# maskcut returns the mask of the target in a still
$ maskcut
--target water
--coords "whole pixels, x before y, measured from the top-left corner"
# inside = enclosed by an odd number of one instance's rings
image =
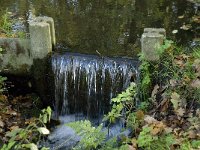
[[[104,114],[105,114],[109,111],[110,101],[112,97],[114,97],[123,90],[124,90],[129,86],[132,76],[132,75],[136,73],[136,61],[130,59],[120,58],[112,58],[89,55],[70,53],[66,53],[64,54],[58,54],[53,56],[52,61],[52,65],[55,78],[55,108],[56,116],[70,114],[75,114],[75,120],[83,119],[83,118],[87,119],[100,118]]]
[[[127,56],[131,57],[136,56],[139,51],[140,43],[139,38],[140,38],[144,28],[149,27],[165,28],[167,32],[167,37],[181,44],[191,47],[195,47],[199,43],[200,33],[199,23],[195,22],[191,18],[195,15],[199,16],[199,5],[185,0],[94,0],[20,0],[0,0],[0,14],[5,13],[6,8],[12,12],[12,17],[23,19],[14,26],[14,30],[20,29],[21,27],[28,31],[28,22],[34,15],[39,16],[49,16],[53,18],[55,22],[57,47],[69,52],[75,52],[89,54],[100,54],[101,56],[88,55],[71,53],[53,55],[52,60],[52,67],[55,77],[55,116],[59,118],[62,123],[84,119],[88,119],[92,120],[94,124],[100,123],[102,115],[107,113],[110,108],[110,100],[123,90],[129,85],[132,74],[136,72],[135,63],[132,59],[116,58],[109,58],[104,56]],[[60,144],[65,140],[75,135],[73,130],[61,125],[49,136],[50,146],[52,148]],[[74,145],[79,139],[79,137],[75,137],[74,141],[69,141],[73,144],[67,143],[67,147]],[[180,29],[184,25],[190,24],[191,28],[187,30]],[[178,34],[172,34],[172,30],[178,30]],[[119,131],[118,126],[111,131]]]
[[[8,11],[12,11],[14,16],[22,18],[26,20],[31,18],[34,14],[38,16],[46,15],[54,18],[55,22],[57,43],[59,47],[64,48],[71,52],[75,52],[92,54],[96,54],[97,49],[103,56],[134,56],[138,53],[140,44],[139,39],[145,27],[157,27],[165,28],[167,32],[167,37],[183,45],[192,46],[196,45],[198,40],[200,37],[200,32],[199,23],[193,21],[192,17],[195,15],[199,16],[200,14],[199,10],[200,8],[199,4],[192,3],[185,0],[96,0],[94,1],[88,0],[20,0],[22,1],[15,0],[0,0],[0,14],[4,12],[8,7]],[[190,24],[191,28],[188,30],[179,29],[185,24],[186,25]],[[178,34],[172,34],[172,30],[178,30]]]
[[[103,122],[102,121],[103,115],[107,114],[110,109],[111,103],[111,98],[115,97],[119,93],[127,88],[133,78],[133,75],[137,74],[137,62],[132,59],[123,58],[105,57],[93,55],[89,55],[73,53],[63,53],[61,54],[54,54],[52,58],[52,67],[55,79],[55,107],[54,114],[60,121],[60,125],[56,127],[53,131],[48,137],[48,139],[40,144],[51,148],[52,150],[57,149],[62,150],[71,149],[81,138],[69,127],[65,126],[65,123],[81,120],[89,119],[95,127],[96,126]],[[110,126],[109,133],[107,136],[108,138],[119,135],[121,131],[123,123],[119,121],[116,125]],[[131,133],[128,129],[126,132],[122,133],[127,135]],[[105,126],[102,130],[108,133],[108,130]]]

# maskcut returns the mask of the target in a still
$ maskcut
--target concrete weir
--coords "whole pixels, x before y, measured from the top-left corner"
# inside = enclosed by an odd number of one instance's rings
[[[52,47],[55,46],[55,41],[56,43],[55,37],[54,20],[50,17],[36,17],[34,20],[29,23],[30,38],[26,39],[14,38],[0,38],[0,46],[3,50],[3,54],[1,55],[0,56],[0,71],[7,74],[7,73],[15,75],[26,75],[30,74],[31,68],[33,64],[35,59],[41,59],[45,58],[48,54],[52,52]]]

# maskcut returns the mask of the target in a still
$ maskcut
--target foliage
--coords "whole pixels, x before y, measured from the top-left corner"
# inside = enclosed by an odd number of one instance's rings
[[[86,150],[95,149],[103,143],[105,139],[105,134],[106,133],[102,132],[102,124],[97,127],[94,127],[92,126],[90,121],[86,120],[85,121],[81,121],[73,122],[66,124],[68,126],[74,129],[77,134],[81,137],[81,139],[79,143],[74,149],[80,150],[84,149]]]
[[[139,147],[141,147],[148,150],[154,149],[157,150],[165,150],[170,149],[170,146],[174,143],[174,139],[172,135],[168,134],[158,135],[153,135],[153,133],[150,133],[154,130],[150,127],[143,127],[143,128],[139,135],[137,140],[138,146]]]
[[[149,91],[148,89],[150,88],[151,80],[151,75],[149,70],[150,64],[149,62],[145,60],[144,56],[141,52],[141,54],[139,54],[139,58],[141,62],[142,60],[142,64],[139,66],[139,70],[141,74],[140,76],[141,80],[139,84],[141,91],[141,93],[140,93],[142,97],[142,99],[146,99],[147,98],[149,94],[148,91]]]
[[[7,78],[5,77],[0,76],[0,96],[4,90],[4,83],[6,79],[7,81]],[[1,54],[3,50],[0,46],[0,57],[1,55]],[[0,70],[0,72],[1,72],[1,71]]]
[[[10,18],[9,19],[9,15],[6,9],[6,13],[2,16],[1,24],[0,25],[0,29],[8,36],[11,34],[12,30],[12,24],[13,24]]]
[[[26,123],[28,124],[26,128],[18,128],[14,129],[6,134],[6,136],[10,138],[7,143],[6,145],[5,143],[1,149],[2,150],[20,149],[21,150],[25,149],[38,150],[37,143],[41,138],[41,135],[47,135],[49,134],[49,130],[46,128],[45,124],[49,121],[50,121],[51,112],[51,108],[49,107],[46,108],[48,109],[43,109],[41,115],[40,114],[39,118],[33,118],[28,122]],[[44,147],[43,149],[45,149]]]
[[[120,144],[117,138],[110,139],[108,143],[101,144],[101,149],[115,149],[117,144],[119,149],[131,149],[135,150],[139,149],[150,150],[154,149],[157,150],[168,150],[172,149],[177,150],[196,150],[200,148],[200,137],[198,133],[200,129],[200,84],[199,76],[200,78],[200,49],[194,49],[192,53],[189,53],[181,47],[177,47],[172,41],[165,41],[164,45],[157,50],[160,58],[157,62],[150,62],[144,59],[143,55],[140,56],[141,64],[139,69],[141,74],[140,81],[137,86],[134,82],[126,91],[121,93],[117,97],[112,99],[113,106],[110,112],[104,117],[103,121],[108,121],[113,124],[118,119],[124,119],[126,123],[126,128],[132,129],[131,138],[126,139],[127,142]],[[140,103],[136,105],[135,101],[138,99],[136,91],[140,91],[139,98]]]
[[[0,36],[7,37],[13,37],[24,38],[26,37],[26,33],[22,31],[19,31],[13,32],[12,28],[13,26],[16,21],[16,20],[11,19],[10,15],[7,9],[4,14],[1,16],[0,25]]]
[[[131,85],[125,90],[127,91],[125,91],[120,94],[118,94],[116,98],[112,98],[112,100],[111,100],[113,104],[111,111],[104,117],[103,121],[107,121],[107,120],[111,123],[113,123],[118,119],[121,117],[125,117],[131,112],[132,109],[133,111],[134,105],[134,98],[136,94],[136,85],[135,83],[131,83]],[[123,116],[123,112],[127,113]]]
[[[171,149],[172,147],[175,149],[196,149],[200,148],[191,143],[199,143],[199,137],[196,132],[200,129],[198,125],[196,125],[200,123],[198,118],[199,114],[200,98],[200,79],[199,81],[200,73],[199,67],[200,65],[200,49],[198,48],[194,49],[192,53],[189,53],[181,47],[177,47],[172,41],[165,41],[164,45],[161,46],[157,51],[159,55],[160,59],[156,62],[150,62],[146,60],[141,56],[141,64],[140,68],[141,74],[141,80],[139,88],[139,91],[144,91],[140,97],[143,102],[148,102],[151,111],[147,113],[154,116],[141,115],[145,118],[139,121],[137,118],[136,113],[133,112],[129,118],[130,122],[135,122],[133,127],[136,135],[137,146],[146,149]],[[168,143],[169,138],[168,135],[172,136],[175,142],[176,143]],[[141,131],[137,131],[141,126],[142,124],[143,128]],[[166,141],[163,144],[162,141]],[[162,121],[155,120],[157,119]],[[176,145],[176,148],[173,146]]]

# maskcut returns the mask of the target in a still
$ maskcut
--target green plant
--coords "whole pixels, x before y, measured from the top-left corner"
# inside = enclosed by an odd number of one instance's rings
[[[4,90],[4,84],[7,79],[8,78],[4,77],[0,76],[0,93],[1,95]],[[3,52],[3,50],[0,46],[0,55],[1,57],[1,53]],[[0,72],[1,72],[1,71],[0,70]]]
[[[136,95],[136,84],[132,82],[130,86],[123,92],[120,94],[118,94],[116,98],[112,98],[112,100],[111,100],[113,104],[111,111],[103,118],[103,121],[109,121],[111,123],[115,123],[116,120],[122,117],[124,117],[126,118],[133,109],[135,105],[134,104],[134,99]],[[125,111],[125,116],[123,116],[123,114]]]
[[[76,149],[88,149],[115,150],[119,149],[124,150],[130,149],[153,150],[151,149],[160,150],[168,150],[172,149],[181,150],[188,150],[192,149],[196,150],[200,148],[199,136],[195,131],[199,131],[199,119],[200,113],[199,109],[200,101],[200,79],[199,81],[200,73],[200,53],[199,49],[195,49],[193,52],[188,54],[183,48],[175,46],[173,42],[169,41],[165,41],[164,45],[159,48],[158,51],[160,58],[157,62],[149,62],[145,60],[142,54],[140,58],[142,62],[140,66],[140,83],[136,84],[132,83],[129,88],[111,100],[113,105],[111,111],[104,117],[103,121],[109,121],[108,129],[111,123],[115,123],[119,119],[125,120],[126,128],[132,129],[132,139],[126,136],[124,140],[119,141],[117,136],[106,142],[105,137],[101,136],[101,127],[92,127],[90,122],[86,121],[78,122],[70,124],[82,138]],[[136,99],[138,99],[138,95],[137,91],[141,92],[139,98],[140,103],[136,105]]]
[[[157,136],[159,135],[152,135],[151,130],[152,132],[152,128],[150,127],[143,127],[143,128],[139,135],[137,140],[138,146],[139,147],[144,148],[146,150],[153,150],[151,149],[160,150],[170,150],[170,146],[174,143],[174,139],[172,135],[168,134],[164,134]]]
[[[18,31],[15,33],[18,38],[26,38],[26,33],[23,31]]]
[[[49,120],[50,122],[51,112],[51,108],[49,107],[46,108],[48,109],[43,109],[39,117],[40,118],[34,118],[29,122],[27,127],[25,129],[23,128],[18,128],[7,133],[6,136],[10,138],[7,144],[4,144],[1,150],[13,150],[11,149],[19,150],[23,150],[27,149],[34,150],[38,150],[37,143],[41,138],[41,135],[45,135],[49,134],[49,130],[48,130],[45,125]],[[43,150],[47,149],[48,148],[43,148]]]
[[[25,32],[23,31],[21,31],[13,32],[12,27],[16,21],[17,20],[12,20],[9,15],[8,10],[6,10],[4,14],[1,16],[0,27],[0,34],[2,31],[3,35],[4,33],[6,37],[12,37],[25,38],[26,36]]]
[[[81,150],[83,149],[88,150],[95,149],[103,143],[105,139],[106,135],[102,130],[102,124],[97,127],[93,127],[91,124],[91,122],[87,120],[83,121],[72,122],[65,125],[68,126],[74,129],[76,133],[80,136],[81,136],[81,139],[77,146],[74,147],[74,149]]]
[[[139,55],[139,60],[142,62],[139,67],[140,75],[141,82],[140,80],[139,84],[140,94],[141,99],[146,99],[149,95],[149,91],[151,90],[149,90],[152,80],[151,82],[150,66],[150,62],[146,61],[143,54],[141,52]]]
[[[196,149],[200,148],[200,140],[192,140],[191,144],[193,148],[197,148]]]
[[[1,19],[0,28],[7,36],[11,36],[12,29],[12,25],[13,23],[10,18],[7,9],[5,13],[1,18],[3,19]]]

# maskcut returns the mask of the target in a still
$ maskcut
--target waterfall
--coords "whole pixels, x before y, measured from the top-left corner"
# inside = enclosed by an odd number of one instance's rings
[[[136,72],[135,67],[135,63],[132,59],[118,58],[99,57],[94,55],[89,55],[70,53],[63,54],[55,54],[52,58],[52,68],[54,73],[55,79],[55,112],[57,116],[71,114],[75,114],[76,118],[78,119],[83,116],[88,119],[93,118],[98,118],[109,111],[110,107],[110,100],[123,90],[128,87],[131,79],[131,75]]]

